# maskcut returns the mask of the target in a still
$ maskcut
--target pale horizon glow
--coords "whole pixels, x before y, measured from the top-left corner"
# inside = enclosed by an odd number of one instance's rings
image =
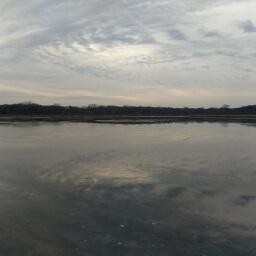
[[[177,1],[149,0],[140,1],[130,0],[115,1],[111,0],[55,0],[21,1],[11,0],[0,2],[0,60],[1,64],[0,77],[0,104],[30,101],[41,104],[52,104],[59,103],[63,105],[85,106],[90,104],[109,105],[127,105],[185,107],[218,107],[228,103],[231,107],[256,104],[256,52],[255,48],[256,34],[256,0]]]

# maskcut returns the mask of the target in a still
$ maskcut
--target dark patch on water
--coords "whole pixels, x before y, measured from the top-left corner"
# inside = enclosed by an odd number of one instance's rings
[[[167,192],[167,196],[171,198],[175,198],[182,194],[182,193],[186,191],[186,188],[184,187],[173,187],[175,188],[170,188]]]
[[[235,204],[239,206],[245,207],[250,203],[256,200],[256,196],[252,195],[240,195],[239,199],[236,200]]]

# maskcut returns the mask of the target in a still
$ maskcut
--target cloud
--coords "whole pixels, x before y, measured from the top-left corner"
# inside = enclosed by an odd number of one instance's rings
[[[251,20],[247,20],[245,21],[239,21],[237,24],[238,27],[242,29],[245,33],[249,33],[256,32],[256,28],[252,22]]]
[[[187,40],[187,36],[182,32],[179,30],[175,29],[171,29],[169,32],[169,34],[171,37],[172,38],[175,40]]]

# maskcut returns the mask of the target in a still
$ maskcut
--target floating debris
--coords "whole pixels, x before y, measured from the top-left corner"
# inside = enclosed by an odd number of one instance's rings
[[[120,227],[123,228],[124,228],[125,225],[121,224]]]
[[[153,221],[152,225],[156,225],[155,221],[154,223]]]

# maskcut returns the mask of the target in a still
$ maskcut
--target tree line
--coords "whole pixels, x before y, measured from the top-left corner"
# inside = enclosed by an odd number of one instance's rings
[[[252,105],[244,106],[237,108],[231,108],[227,105],[223,105],[222,107],[200,108],[191,108],[185,107],[181,108],[163,107],[141,106],[118,106],[110,105],[106,106],[91,104],[87,106],[82,107],[68,106],[62,106],[59,104],[47,105],[43,105],[37,104],[29,101],[25,102],[13,104],[6,104],[0,105],[0,115],[85,115],[90,116],[101,115],[105,116],[110,115],[145,116],[181,116],[204,115],[256,115],[256,105]]]

